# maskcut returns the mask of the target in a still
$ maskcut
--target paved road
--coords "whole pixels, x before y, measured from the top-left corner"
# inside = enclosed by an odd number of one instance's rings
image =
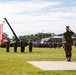
[[[27,62],[43,70],[76,70],[76,61],[69,62],[63,61],[29,61]]]

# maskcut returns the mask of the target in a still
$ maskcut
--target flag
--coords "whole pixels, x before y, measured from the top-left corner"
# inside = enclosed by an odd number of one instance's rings
[[[0,45],[1,43],[3,31],[3,24],[0,24]]]

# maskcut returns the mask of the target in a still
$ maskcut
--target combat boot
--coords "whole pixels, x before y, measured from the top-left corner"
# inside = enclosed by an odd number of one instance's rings
[[[68,61],[68,57],[67,56],[66,61]]]
[[[71,57],[68,57],[68,61],[71,62]]]

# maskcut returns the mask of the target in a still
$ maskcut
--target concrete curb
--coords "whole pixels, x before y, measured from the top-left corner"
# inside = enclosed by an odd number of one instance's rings
[[[43,70],[76,70],[76,61],[69,62],[63,61],[29,61],[27,62]]]

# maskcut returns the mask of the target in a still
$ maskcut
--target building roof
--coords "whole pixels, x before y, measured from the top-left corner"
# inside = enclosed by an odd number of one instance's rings
[[[49,38],[62,38],[62,36],[52,36]]]
[[[43,38],[41,39],[41,43],[45,42],[43,41],[48,41],[54,39],[62,39],[62,36],[50,36],[52,37]],[[76,39],[76,37],[71,37],[75,39]]]
[[[51,38],[62,38],[62,36],[50,36],[52,37],[48,37]],[[72,37],[72,38],[76,38],[76,37]]]

